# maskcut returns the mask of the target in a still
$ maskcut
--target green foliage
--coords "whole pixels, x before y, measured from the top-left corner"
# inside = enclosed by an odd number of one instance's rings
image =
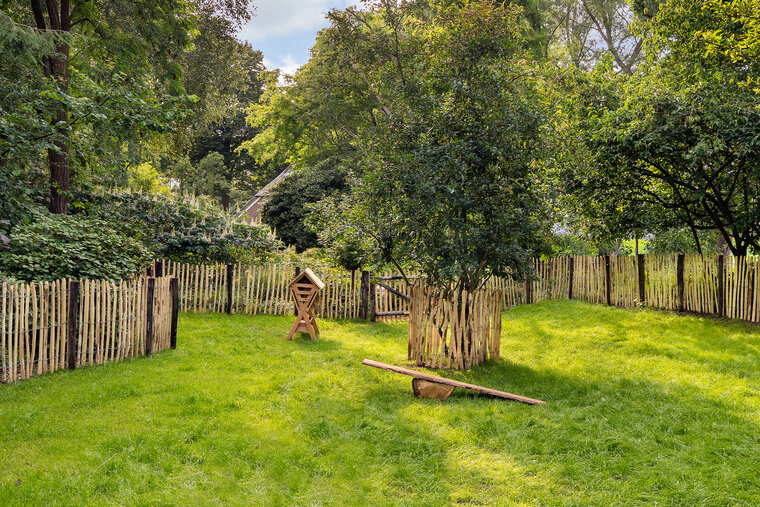
[[[719,252],[717,248],[719,235],[716,231],[702,231],[698,232],[699,244],[698,246],[693,235],[688,229],[684,228],[672,229],[662,231],[653,236],[647,243],[647,253],[661,254],[670,253],[697,253],[701,249],[706,254]]]
[[[632,203],[664,210],[663,217],[675,216],[677,223],[685,224],[694,230],[719,230],[736,256],[745,254],[749,246],[757,246],[760,239],[760,145],[757,141],[760,135],[760,110],[753,105],[752,93],[723,79],[685,82],[672,79],[668,69],[658,69],[627,82],[624,88],[626,100],[616,107],[601,111],[592,122],[593,136],[590,141],[597,154],[598,170],[591,173],[595,183],[589,186],[607,194],[605,202]]]
[[[229,199],[230,185],[224,176],[227,169],[224,162],[224,158],[219,152],[209,152],[203,159],[198,162],[197,166],[188,180],[190,183],[188,189],[196,195],[200,195],[213,196],[219,205],[224,205],[226,195]],[[227,210],[229,206],[229,201],[227,201]]]
[[[735,255],[744,255],[760,241],[760,164],[760,112],[757,93],[748,84],[759,74],[756,63],[733,59],[711,45],[707,32],[727,30],[744,33],[749,25],[733,23],[732,17],[709,7],[709,2],[691,2],[676,0],[664,4],[644,18],[643,28],[647,35],[644,46],[650,58],[632,77],[619,76],[613,69],[612,58],[605,61],[592,73],[574,73],[566,82],[574,82],[562,105],[562,113],[577,114],[577,124],[570,119],[566,145],[574,147],[580,137],[589,153],[561,165],[561,185],[569,198],[563,197],[567,215],[582,222],[582,228],[592,237],[614,239],[652,234],[668,237],[671,230],[687,230],[693,238],[682,248],[704,250],[700,236],[717,230]]]
[[[184,56],[183,66],[188,69],[183,78],[187,91],[200,98],[193,108],[195,114],[184,122],[184,128],[174,137],[176,153],[187,154],[191,163],[200,169],[191,175],[174,173],[183,188],[200,187],[192,189],[198,195],[210,195],[224,210],[233,210],[236,203],[245,202],[277,174],[277,164],[258,163],[247,151],[237,148],[258,133],[260,129],[246,125],[246,111],[249,105],[257,101],[262,91],[265,73],[262,53],[237,40],[235,25],[212,12],[201,15],[198,21],[199,35],[195,38],[193,49]],[[210,153],[219,153],[223,158],[222,163],[201,170],[199,166]]]
[[[134,191],[152,194],[170,195],[170,190],[166,181],[150,163],[145,162],[129,168],[129,188]]]
[[[336,207],[347,211],[334,217],[336,228],[351,229],[351,236],[372,238],[381,257],[398,265],[411,264],[434,283],[475,288],[491,275],[522,277],[529,269],[528,260],[538,243],[542,228],[540,199],[534,191],[532,163],[539,144],[539,127],[543,121],[533,76],[535,69],[525,51],[520,10],[510,6],[496,7],[486,1],[425,9],[414,3],[396,7],[385,1],[375,9],[362,12],[351,9],[331,13],[332,27],[322,32],[327,55],[342,74],[353,75],[354,81],[334,79],[335,97],[347,95],[357,86],[366,100],[374,103],[370,121],[359,124],[353,143],[361,148],[361,158],[348,206]],[[359,109],[355,118],[367,114]]]
[[[308,205],[315,203],[329,196],[346,190],[346,177],[343,170],[325,165],[317,167],[291,171],[275,186],[268,193],[265,204],[262,210],[262,221],[277,231],[278,236],[285,244],[295,246],[298,252],[319,246],[316,230],[307,227],[306,222]]]
[[[66,278],[80,278],[117,280],[127,278],[140,271],[152,259],[152,252],[138,240],[115,231],[111,224],[105,221],[81,216],[39,215],[34,222],[22,227],[18,227],[10,237],[11,241],[10,250],[0,253],[0,270],[18,279],[29,281],[39,281]]]
[[[594,240],[586,236],[575,234],[564,233],[560,234],[553,234],[549,240],[552,256],[572,255],[598,255],[606,250],[607,245]]]
[[[3,283],[15,283],[19,281],[15,278],[2,272],[0,272],[0,284]]]
[[[246,225],[213,207],[192,204],[184,200],[157,196],[124,193],[120,194],[79,194],[75,213],[82,214],[108,222],[112,228],[126,235],[139,239],[159,258],[196,263],[226,263],[253,262],[263,259],[281,248],[281,243],[273,237],[266,227]]]
[[[551,33],[549,44],[549,52],[552,59],[561,65],[588,70],[592,69],[602,60],[609,58],[613,61],[616,70],[625,74],[633,74],[638,66],[645,58],[643,43],[646,33],[640,29],[638,21],[646,16],[637,3],[624,0],[551,0],[543,6],[546,30]]]
[[[260,163],[270,162],[276,164],[291,162],[297,167],[313,167],[330,160],[333,165],[355,166],[358,160],[358,147],[355,142],[358,129],[362,125],[375,120],[375,100],[366,94],[366,87],[359,77],[345,68],[339,49],[333,46],[324,35],[318,35],[309,62],[300,69],[287,87],[278,86],[277,74],[266,75],[265,88],[259,103],[251,106],[248,121],[251,126],[261,130],[256,136],[241,145],[241,149],[246,150]]]
[[[51,196],[51,209],[66,213],[71,176],[75,187],[85,188],[94,183],[126,186],[128,177],[123,168],[129,164],[136,165],[152,158],[146,151],[165,144],[165,134],[183,127],[188,114],[204,115],[203,123],[216,114],[213,109],[226,101],[227,96],[215,101],[216,90],[196,86],[191,78],[183,82],[183,74],[225,81],[227,89],[239,87],[240,83],[230,72],[206,72],[182,67],[199,63],[191,58],[193,39],[202,42],[204,33],[212,33],[211,26],[222,26],[234,46],[238,44],[232,35],[241,22],[251,17],[248,0],[204,0],[111,2],[96,0],[74,0],[70,2],[4,2],[0,8],[0,51],[14,56],[0,64],[0,97],[7,88],[16,88],[0,106],[0,154],[4,163],[23,168],[33,165],[40,170],[47,150],[49,179],[55,191]],[[187,94],[184,86],[198,90],[203,103],[194,108],[190,106],[198,99]],[[215,63],[223,60],[221,52],[203,55]],[[249,73],[248,69],[238,69],[237,75]]]

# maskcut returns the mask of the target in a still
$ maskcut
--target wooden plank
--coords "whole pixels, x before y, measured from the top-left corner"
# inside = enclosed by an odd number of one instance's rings
[[[405,311],[388,311],[386,312],[376,312],[375,315],[376,317],[391,316],[404,316],[409,315],[409,312]]]
[[[398,296],[408,302],[410,300],[409,296],[392,287],[381,282],[379,282],[376,284],[385,288],[385,289],[394,294]]]
[[[388,275],[384,276],[378,276],[377,279],[383,281],[399,280],[403,280],[403,276],[399,275]]]
[[[520,402],[532,405],[545,404],[546,402],[484,387],[433,375],[371,360],[366,359],[361,363],[364,365],[414,377],[429,381],[466,389],[501,398]]]

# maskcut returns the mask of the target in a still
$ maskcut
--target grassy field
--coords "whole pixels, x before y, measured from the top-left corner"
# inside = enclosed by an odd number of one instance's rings
[[[549,302],[518,308],[505,314],[501,360],[465,373],[444,373],[451,377],[549,401],[545,406],[529,406],[457,391],[447,401],[417,400],[411,394],[411,378],[359,365],[365,357],[402,365],[406,363],[405,323],[375,324],[347,321],[321,321],[322,340],[284,340],[292,318],[260,316],[180,315],[179,349],[123,363],[59,373],[0,388],[0,504],[152,504],[380,505],[517,504],[610,504],[760,505],[760,330],[755,327],[645,310],[622,310],[576,302]]]

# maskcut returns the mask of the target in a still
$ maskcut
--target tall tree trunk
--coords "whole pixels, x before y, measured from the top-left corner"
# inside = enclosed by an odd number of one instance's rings
[[[51,119],[51,125],[58,131],[53,142],[55,149],[48,149],[48,162],[50,177],[50,211],[55,214],[66,214],[68,210],[68,198],[67,194],[70,184],[70,168],[69,145],[70,135],[68,131],[68,108],[61,103],[56,110],[55,117]],[[57,0],[47,0],[44,7],[41,0],[31,0],[30,5],[35,21],[38,30],[57,32],[61,34],[70,30],[71,26],[71,17],[70,0],[60,0],[60,7]],[[43,69],[45,74],[60,90],[65,92],[68,87],[69,71],[69,46],[65,38],[60,38],[56,45],[56,55],[43,58]]]
[[[68,214],[68,199],[67,195],[70,185],[70,175],[69,148],[67,142],[63,139],[59,138],[54,141],[54,145],[56,149],[48,149],[48,161],[50,176],[50,198],[49,209],[51,213],[58,214]],[[64,107],[59,107],[56,113],[54,123],[68,122],[68,110]]]
[[[222,198],[222,205],[223,209],[226,213],[230,211],[231,201],[230,190],[225,190],[227,191],[223,191]]]
[[[50,185],[51,189],[49,210],[55,214],[68,214],[68,193],[70,185],[70,162],[68,141],[70,137],[67,129],[69,120],[67,107],[62,104],[57,107],[55,118],[51,121],[58,131],[54,143],[55,149],[48,149],[48,161],[50,176]],[[56,47],[56,54],[52,62],[52,70],[51,77],[56,83],[60,89],[66,91],[68,87],[69,44],[61,44]]]

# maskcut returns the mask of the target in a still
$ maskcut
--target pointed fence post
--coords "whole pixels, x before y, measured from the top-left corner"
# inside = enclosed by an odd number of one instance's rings
[[[373,280],[372,274],[370,272],[369,276],[370,280],[369,287],[369,316],[371,322],[376,322],[376,285]]]
[[[234,270],[234,264],[226,264],[226,290],[227,294],[226,303],[226,314],[232,314],[233,302],[233,292]]]
[[[726,312],[725,305],[725,262],[724,255],[720,254],[718,257],[718,290],[717,294],[718,300],[718,316],[725,316]]]
[[[611,296],[611,278],[610,259],[610,255],[604,256],[605,260],[606,286],[606,299],[607,305],[612,305]]]
[[[639,304],[643,306],[645,303],[645,254],[637,254],[637,263],[639,291]]]
[[[179,282],[178,278],[174,277],[170,279],[170,289],[172,310],[171,317],[171,322],[170,345],[171,349],[176,349],[177,339],[177,327],[179,304],[178,298],[179,294]]]
[[[298,310],[298,306],[296,302],[294,300],[294,316],[296,316],[297,317],[299,313]],[[295,269],[295,277],[297,277],[301,272],[301,268],[300,266],[296,266]]]
[[[364,269],[361,274],[360,293],[360,313],[359,318],[367,320],[369,317],[369,302],[370,280],[370,272]]]
[[[684,281],[685,261],[685,254],[682,253],[677,255],[677,280],[678,302],[678,311],[683,312],[685,307],[684,296],[684,291],[685,285]]]
[[[524,288],[525,296],[525,304],[529,304],[533,303],[532,280],[528,277],[525,282]]]
[[[148,356],[152,355],[154,332],[154,316],[153,307],[155,287],[155,278],[148,278],[147,283],[146,312],[146,324],[145,347],[145,355]]]
[[[68,311],[67,334],[67,362],[68,369],[75,370],[77,362],[77,347],[78,323],[80,282],[78,281],[70,281],[68,289]]]
[[[571,301],[573,298],[573,293],[574,273],[574,269],[575,265],[574,261],[574,257],[571,256],[569,259],[569,267],[568,265],[569,273],[569,288],[568,297]]]

